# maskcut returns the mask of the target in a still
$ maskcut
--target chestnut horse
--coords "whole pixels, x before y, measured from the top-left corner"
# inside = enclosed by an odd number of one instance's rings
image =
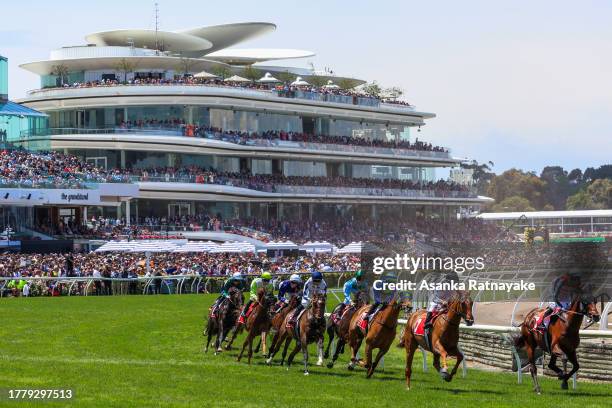
[[[515,339],[515,347],[520,348],[525,347],[530,365],[530,370],[535,392],[540,395],[541,391],[537,376],[537,370],[535,352],[537,347],[551,355],[548,367],[554,371],[562,382],[561,389],[568,389],[568,380],[580,367],[577,359],[576,350],[580,342],[579,331],[585,315],[597,323],[600,317],[594,298],[584,302],[580,296],[575,296],[568,310],[564,312],[563,316],[557,316],[549,325],[547,331],[543,333],[534,329],[539,315],[545,309],[535,308],[526,315],[521,326],[521,335]],[[567,373],[556,365],[556,360],[564,354],[572,366],[572,370]]]
[[[424,336],[415,334],[412,329],[419,318],[425,320],[426,310],[421,310],[413,313],[408,320],[403,336],[402,342],[406,351],[406,365],[405,369],[406,387],[410,389],[413,356],[419,346],[425,350],[433,353],[434,358],[433,365],[445,381],[451,381],[464,357],[458,348],[459,334],[459,327],[461,319],[465,319],[467,325],[471,326],[474,322],[472,311],[473,303],[468,292],[461,292],[452,297],[447,304],[445,309],[435,320],[429,332],[431,348]],[[448,373],[447,360],[448,356],[455,356],[457,361],[450,374]]]
[[[409,302],[403,303],[399,303],[397,299],[398,295],[394,295],[392,301],[385,307],[375,315],[369,323],[370,327],[365,338],[366,345],[365,350],[365,354],[366,358],[365,362],[359,360],[359,364],[367,369],[367,373],[366,378],[370,378],[373,374],[380,360],[388,351],[395,337],[399,314],[401,309],[409,307]],[[353,370],[357,362],[357,354],[364,337],[362,330],[358,327],[358,323],[362,315],[368,311],[371,305],[365,305],[355,312],[349,325],[348,342],[352,350],[352,354],[351,361],[348,366],[348,370]],[[379,350],[373,362],[372,355],[374,348]]]
[[[291,313],[287,315],[279,331],[279,337],[275,348],[268,358],[267,363],[271,364],[273,358],[280,348],[280,345],[285,342],[282,356],[281,365],[282,365],[290,342],[294,337],[296,340],[296,346],[289,356],[287,362],[287,366],[289,367],[298,351],[301,349],[303,354],[304,371],[304,375],[308,375],[308,344],[316,341],[318,348],[318,357],[317,366],[323,365],[323,349],[324,335],[326,323],[325,314],[326,295],[322,294],[315,294],[312,298],[310,307],[303,312],[295,324],[299,326],[299,340],[296,336],[295,330],[289,327],[288,322],[293,317]]]
[[[292,296],[289,301],[289,303],[285,306],[273,316],[271,323],[271,330],[274,334],[271,345],[269,349],[268,358],[272,355],[273,351],[280,346],[279,340],[282,327],[286,317],[290,312],[296,308],[300,300],[299,296]],[[284,355],[283,360],[284,362]]]
[[[228,293],[229,297],[222,300],[217,308],[215,317],[212,316],[212,307],[209,312],[207,325],[203,335],[207,336],[207,340],[205,348],[205,352],[207,352],[213,335],[217,335],[214,345],[216,354],[222,351],[222,344],[229,331],[235,326],[242,307],[243,298],[242,293],[239,289],[232,287]]]
[[[337,336],[337,340],[332,360],[327,363],[327,368],[332,368],[339,355],[344,352],[344,347],[348,340],[348,335],[350,323],[353,316],[357,310],[367,304],[368,298],[368,293],[364,291],[361,291],[357,293],[355,304],[346,305],[341,316],[337,316],[339,320],[334,321],[334,317],[338,312],[341,303],[334,309],[328,321],[326,330],[328,335],[328,344],[324,354],[324,358],[328,358],[330,349],[335,336]]]
[[[270,312],[275,302],[274,296],[267,296],[264,289],[260,288],[257,293],[257,299],[246,321],[245,327],[247,332],[247,336],[244,342],[240,353],[236,361],[240,361],[247,345],[249,346],[248,357],[248,363],[251,363],[253,352],[253,341],[255,337],[261,335],[263,350],[265,354],[266,346],[266,342],[267,334],[271,326],[271,321]]]

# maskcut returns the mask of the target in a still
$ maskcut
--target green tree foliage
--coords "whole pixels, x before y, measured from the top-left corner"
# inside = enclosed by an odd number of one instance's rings
[[[59,63],[61,64],[53,65],[51,68],[51,75],[54,75],[58,77],[60,83],[60,87],[64,85],[67,79],[69,72],[69,71],[68,67],[64,64]]]
[[[541,171],[540,178],[546,182],[546,188],[545,192],[547,200],[555,210],[563,210],[568,197],[578,189],[575,184],[570,183],[568,173],[560,166],[547,166]]]
[[[492,171],[494,164],[491,160],[486,163],[479,163],[474,159],[471,163],[465,163],[461,164],[461,168],[469,169],[473,170],[473,184],[477,190],[479,194],[486,194],[488,186],[490,182],[495,175]]]
[[[567,199],[566,208],[569,210],[580,210],[603,209],[612,208],[612,180],[608,179],[597,179],[587,187],[581,190]]]
[[[306,80],[312,85],[316,87],[321,87],[326,84],[327,84],[327,80],[325,77],[317,75],[311,75],[313,76],[309,76]]]
[[[348,78],[344,78],[340,80],[339,80],[337,84],[341,89],[348,90],[354,88],[359,85],[359,82],[356,80]]]
[[[251,65],[246,65],[248,66],[244,67],[243,74],[244,77],[251,80],[252,81],[256,81],[260,79],[263,75],[261,71]]]
[[[487,193],[490,197],[494,198],[497,203],[503,202],[506,198],[516,196],[522,197],[528,200],[530,206],[536,209],[542,209],[547,204],[546,191],[546,182],[533,173],[515,169],[510,169],[498,176],[493,177],[490,182],[487,189]]]
[[[222,79],[225,79],[232,76],[234,74],[233,73],[230,68],[226,66],[219,65],[211,68],[210,72],[215,75]]]
[[[363,92],[371,96],[375,97],[379,97],[382,91],[382,89],[375,80],[373,82],[365,84],[362,87]]]
[[[530,202],[526,198],[519,196],[512,196],[506,198],[500,202],[492,206],[492,211],[497,212],[516,212],[531,211],[535,211],[535,208],[531,206]]]
[[[126,83],[127,81],[127,75],[132,72],[136,69],[137,64],[124,58],[123,58],[115,65],[115,70],[120,72],[123,73],[123,82]]]

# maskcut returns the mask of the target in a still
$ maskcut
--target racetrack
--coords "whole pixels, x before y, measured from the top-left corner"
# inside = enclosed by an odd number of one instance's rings
[[[28,298],[4,298],[0,302],[4,317],[0,340],[0,388],[73,388],[76,396],[72,402],[46,403],[50,406],[138,407],[173,406],[273,407],[343,407],[380,406],[457,407],[491,406],[502,407],[531,406],[596,407],[609,406],[612,394],[612,384],[579,383],[577,390],[561,392],[557,380],[542,377],[543,395],[536,397],[531,390],[531,382],[527,376],[523,385],[516,384],[516,374],[469,369],[466,379],[458,375],[451,384],[443,382],[433,370],[423,374],[418,352],[414,364],[412,390],[406,392],[404,382],[404,351],[393,347],[386,359],[385,371],[376,373],[373,379],[366,381],[363,368],[350,373],[345,367],[349,355],[343,355],[334,369],[311,366],[311,376],[302,375],[301,354],[297,356],[295,365],[288,371],[283,367],[264,365],[262,357],[257,357],[252,366],[235,362],[236,350],[216,356],[210,351],[206,356],[202,352],[203,315],[214,296],[195,295],[169,296],[143,296]],[[1,406],[40,406],[40,402],[25,404],[0,401]],[[241,345],[241,336],[235,345]]]

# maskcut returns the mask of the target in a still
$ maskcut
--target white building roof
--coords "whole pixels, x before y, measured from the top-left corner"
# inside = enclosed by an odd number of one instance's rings
[[[593,217],[612,217],[612,209],[607,209],[603,210],[582,210],[560,211],[545,211],[523,212],[512,212],[490,213],[481,213],[476,217],[487,220],[494,220],[517,219],[523,216],[528,219],[551,218],[579,218],[584,217],[588,218]]]

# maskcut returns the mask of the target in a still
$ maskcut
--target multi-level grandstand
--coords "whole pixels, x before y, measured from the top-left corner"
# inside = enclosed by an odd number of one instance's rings
[[[44,219],[54,227],[64,217],[63,222],[91,224],[92,218],[120,219],[125,225],[146,223],[150,229],[199,231],[210,226],[212,218],[265,230],[303,228],[304,223],[344,220],[413,220],[435,217],[441,220],[454,220],[461,209],[477,207],[488,201],[466,187],[435,179],[436,168],[457,166],[461,160],[454,157],[448,148],[437,146],[414,136],[434,116],[396,98],[367,94],[359,90],[363,80],[304,69],[264,65],[276,59],[303,58],[315,55],[309,51],[269,49],[237,49],[228,47],[277,29],[273,23],[239,23],[176,31],[116,30],[86,35],[84,45],[65,47],[52,51],[48,60],[25,63],[21,67],[40,76],[41,89],[33,90],[19,103],[48,115],[49,127],[24,130],[8,140],[24,148],[53,151],[73,156],[104,171],[108,180],[135,183],[138,192],[106,199],[107,193],[100,193],[107,205],[62,206],[48,213],[32,209],[31,218],[34,225]]]

